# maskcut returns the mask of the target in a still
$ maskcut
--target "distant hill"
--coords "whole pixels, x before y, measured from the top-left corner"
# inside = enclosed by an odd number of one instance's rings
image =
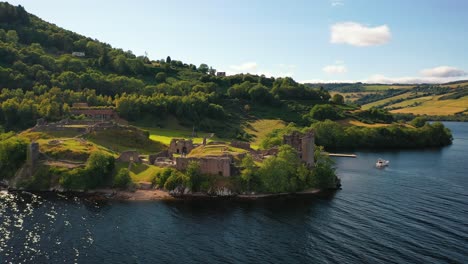
[[[368,109],[373,107],[386,109],[394,113],[408,113],[420,115],[429,115],[440,116],[468,113],[468,80],[462,80],[460,81],[451,82],[440,84],[390,84],[343,83],[321,84],[306,84],[311,87],[322,87],[333,94],[341,94],[348,102],[361,105],[363,109]]]

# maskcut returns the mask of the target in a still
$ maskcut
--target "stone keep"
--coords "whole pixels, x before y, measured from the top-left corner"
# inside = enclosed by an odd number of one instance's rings
[[[313,131],[310,131],[305,134],[294,130],[291,134],[283,136],[283,144],[287,144],[293,147],[298,153],[300,159],[310,167],[313,167],[315,163],[314,158],[315,144],[314,135]]]

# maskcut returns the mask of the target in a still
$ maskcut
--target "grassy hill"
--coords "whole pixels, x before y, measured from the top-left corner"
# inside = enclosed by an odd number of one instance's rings
[[[431,85],[427,84],[400,85],[368,84],[357,83],[355,84],[323,84],[325,89],[329,90],[332,95],[339,94],[343,96],[347,102],[360,105],[363,109],[378,108],[390,110],[393,113],[438,116],[450,116],[464,114],[468,114],[468,104],[465,97],[468,96],[468,81],[457,81],[448,83]],[[313,87],[319,84],[308,84]]]

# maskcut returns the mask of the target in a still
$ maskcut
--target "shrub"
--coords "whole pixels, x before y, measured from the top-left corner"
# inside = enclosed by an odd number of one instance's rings
[[[124,189],[128,188],[132,182],[129,172],[130,171],[126,168],[122,168],[122,170],[121,168],[115,177],[114,176],[113,185],[114,187]]]
[[[164,189],[169,190],[173,190],[178,187],[181,186],[183,186],[184,182],[184,175],[178,171],[174,170],[173,170],[170,176],[166,181],[164,185]]]
[[[0,139],[0,179],[5,178],[9,178],[13,176],[18,169],[22,166],[26,159],[27,153],[27,148],[28,144],[26,140],[13,136],[9,137],[8,134],[4,134]]]

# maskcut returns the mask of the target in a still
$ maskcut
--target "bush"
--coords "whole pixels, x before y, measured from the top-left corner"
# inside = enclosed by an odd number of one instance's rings
[[[316,105],[311,109],[309,114],[306,116],[312,119],[319,120],[324,120],[328,119],[332,120],[336,120],[344,118],[344,116],[342,110],[338,108],[336,108],[328,104],[325,104],[321,105]]]
[[[173,190],[178,187],[181,186],[183,186],[184,182],[184,175],[178,171],[174,170],[173,170],[170,176],[166,181],[164,185],[164,189],[169,190]]]
[[[157,185],[159,188],[163,188],[164,187],[167,180],[171,175],[173,173],[174,169],[170,168],[165,168],[162,172],[158,172],[154,178],[153,177],[152,183],[153,185]]]
[[[132,182],[129,172],[130,171],[126,168],[121,168],[123,169],[120,169],[116,176],[114,178],[113,183],[113,187],[124,189],[127,189],[130,185]]]
[[[28,142],[25,140],[17,137],[10,134],[3,134],[0,138],[0,179],[13,177],[16,172],[23,164],[26,160]]]
[[[115,161],[114,157],[104,154],[100,152],[93,152],[88,159],[85,168],[78,168],[70,170],[62,171],[56,171],[55,173],[60,176],[60,183],[64,188],[72,190],[94,189],[95,188],[106,185],[110,181],[112,172],[114,168]]]

